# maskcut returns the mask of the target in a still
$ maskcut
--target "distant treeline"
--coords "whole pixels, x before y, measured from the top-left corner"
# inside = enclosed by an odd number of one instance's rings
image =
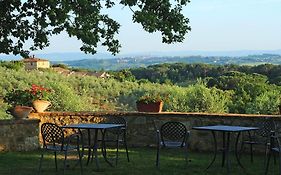
[[[251,55],[238,57],[218,56],[163,56],[157,57],[151,56],[141,57],[143,56],[135,57],[128,57],[109,59],[84,59],[72,61],[64,61],[60,62],[66,64],[71,67],[91,69],[98,70],[118,70],[134,68],[141,67],[146,67],[152,65],[168,63],[179,63],[192,64],[201,63],[217,65],[235,64],[236,65],[256,65],[268,63],[273,64],[281,64],[281,56],[274,54],[263,54],[259,55]],[[58,62],[54,62],[52,63],[57,64]]]
[[[263,75],[267,77],[267,81],[271,84],[281,85],[281,65],[265,64],[255,66],[241,65],[242,66],[232,64],[226,65],[199,64],[174,63],[175,64],[162,64],[149,66],[146,68],[135,68],[127,70],[127,75],[129,71],[137,80],[145,79],[151,82],[164,83],[169,83],[183,85],[190,82],[197,80],[199,78],[204,79],[208,77],[217,78],[226,74],[230,72],[236,71],[241,73],[250,74],[259,74]]]

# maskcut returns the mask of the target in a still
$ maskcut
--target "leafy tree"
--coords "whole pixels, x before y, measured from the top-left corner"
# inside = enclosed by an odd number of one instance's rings
[[[132,74],[130,70],[126,69],[119,71],[115,73],[114,74],[114,78],[122,82],[127,81],[134,81],[136,80],[134,75]]]
[[[159,0],[155,1],[149,0],[120,0],[116,2],[112,0],[83,0],[79,1],[69,0],[11,0],[7,1],[0,1],[0,53],[10,54],[11,53],[15,55],[20,54],[27,57],[29,50],[35,50],[42,49],[49,46],[49,37],[60,33],[65,30],[70,37],[75,37],[83,43],[80,49],[86,53],[96,53],[97,44],[107,47],[107,50],[114,54],[118,53],[121,46],[118,40],[115,36],[118,32],[120,27],[119,23],[111,18],[108,14],[104,13],[104,9],[109,9],[113,7],[118,3],[131,9],[133,13],[132,19],[134,23],[140,23],[145,31],[152,33],[153,32],[160,31],[162,35],[162,42],[167,43],[182,42],[185,36],[191,29],[189,25],[189,20],[181,13],[182,7],[188,4],[190,0]],[[25,49],[25,42],[32,39],[33,43],[29,49]]]
[[[22,61],[0,61],[0,66],[6,67],[7,68],[16,70],[23,69],[24,67],[24,65]]]
[[[69,69],[69,68],[66,64],[62,64],[60,63],[58,64],[53,64],[52,67],[59,67],[65,69]]]

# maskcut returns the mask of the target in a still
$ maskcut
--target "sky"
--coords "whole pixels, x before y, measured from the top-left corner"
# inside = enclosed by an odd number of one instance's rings
[[[122,46],[120,54],[138,53],[184,51],[225,51],[248,50],[274,50],[281,49],[281,0],[196,0],[192,0],[183,10],[183,14],[190,19],[191,32],[186,35],[186,39],[181,43],[173,44],[162,44],[160,32],[149,34],[143,30],[140,24],[132,23],[132,13],[127,7],[118,6],[110,10],[111,17],[119,22],[121,26],[118,37]],[[73,52],[80,52],[81,43],[74,38],[69,38],[65,33],[60,35],[52,37],[50,46],[41,51],[35,53]],[[99,48],[97,52],[106,52],[106,48]]]

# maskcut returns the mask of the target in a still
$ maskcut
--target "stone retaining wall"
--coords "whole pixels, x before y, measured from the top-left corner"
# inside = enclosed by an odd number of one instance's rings
[[[0,120],[0,151],[25,151],[38,149],[39,145],[39,138],[38,140],[39,132],[39,120],[37,119],[29,119],[27,120]]]
[[[213,139],[210,132],[192,130],[192,126],[213,125],[217,125],[222,124],[227,125],[254,126],[260,121],[269,118],[274,119],[277,125],[281,126],[281,115],[256,115],[234,114],[215,114],[193,113],[170,113],[166,112],[158,113],[121,112],[120,112],[47,112],[43,113],[31,113],[29,116],[30,119],[24,120],[0,120],[0,151],[17,151],[34,150],[39,147],[39,137],[40,139],[39,129],[42,123],[48,122],[55,123],[62,126],[63,125],[75,123],[92,123],[96,121],[94,117],[113,116],[122,116],[128,121],[128,142],[129,146],[155,146],[155,133],[154,122],[158,125],[160,125],[166,121],[179,121],[185,124],[191,132],[189,142],[192,150],[203,151],[209,151],[213,149]],[[221,142],[221,133],[217,133],[218,142]],[[231,136],[231,140],[235,140],[235,134]],[[262,151],[265,149],[260,149],[258,150]]]

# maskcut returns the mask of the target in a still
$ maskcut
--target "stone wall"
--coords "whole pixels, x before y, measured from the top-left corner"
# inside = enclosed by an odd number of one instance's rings
[[[154,121],[159,126],[166,121],[179,121],[185,124],[191,132],[189,142],[192,150],[203,151],[209,151],[213,149],[213,139],[210,132],[192,130],[192,127],[206,125],[217,125],[222,124],[227,125],[254,126],[260,121],[269,118],[273,119],[277,125],[281,126],[281,115],[255,115],[233,114],[215,114],[193,113],[170,113],[166,112],[158,113],[121,112],[120,112],[47,112],[43,113],[31,113],[28,120],[0,120],[0,151],[17,151],[34,150],[39,147],[39,137],[40,139],[39,129],[42,123],[48,122],[55,123],[62,126],[67,124],[78,123],[93,123],[97,121],[95,117],[112,116],[122,116],[128,121],[128,142],[129,146],[155,146],[155,134]],[[218,142],[221,142],[221,133],[217,133]],[[231,140],[235,140],[235,134],[231,134]],[[72,132],[70,129],[68,133]]]
[[[39,138],[38,140],[39,132],[39,120],[37,119],[29,119],[27,120],[0,120],[0,151],[25,151],[38,149],[39,145]]]
[[[260,120],[264,120],[266,118],[271,118],[275,120],[277,124],[281,122],[281,115],[256,115],[234,114],[215,114],[193,113],[170,113],[166,112],[158,113],[121,112],[115,113],[117,112],[97,112],[93,113],[85,112],[46,112],[44,113],[33,113],[28,117],[36,119],[40,119],[42,123],[48,122],[55,123],[59,125],[64,125],[74,123],[82,123],[95,122],[95,117],[110,116],[122,116],[127,120],[128,124],[128,142],[129,146],[155,146],[155,130],[154,126],[153,121],[156,121],[156,124],[159,125],[164,122],[170,120],[183,122],[191,132],[191,135],[189,141],[192,150],[203,151],[209,151],[213,149],[213,140],[212,136],[210,132],[192,130],[192,126],[213,125],[228,125],[251,126],[255,126]],[[221,139],[221,133],[217,133],[217,137],[220,143]],[[236,135],[232,133],[231,140],[235,140]]]

